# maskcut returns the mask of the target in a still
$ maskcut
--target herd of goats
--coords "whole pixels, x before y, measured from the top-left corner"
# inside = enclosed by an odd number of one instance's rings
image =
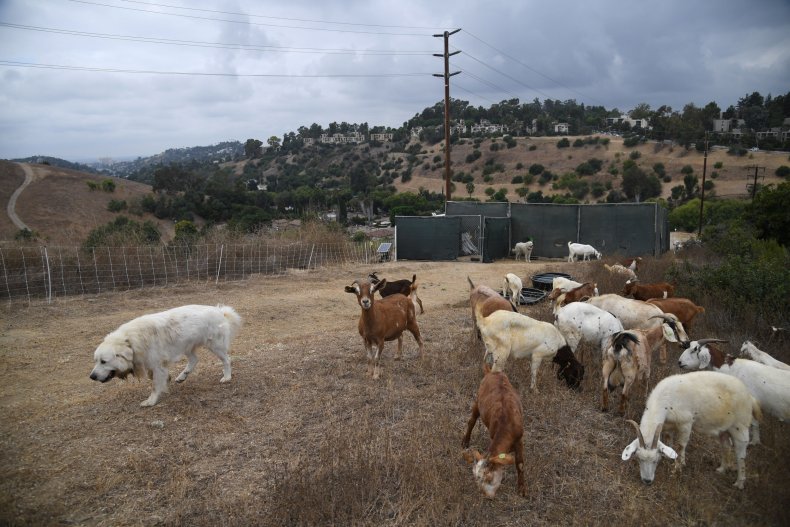
[[[554,278],[548,299],[553,302],[554,323],[542,322],[518,312],[523,284],[518,276],[509,272],[503,279],[502,293],[484,285],[476,285],[468,277],[474,330],[485,346],[484,373],[462,443],[465,459],[472,464],[476,484],[485,495],[492,499],[500,486],[506,465],[516,464],[518,493],[525,495],[523,430],[524,418],[519,395],[503,371],[507,358],[531,360],[531,390],[537,391],[536,375],[544,358],[558,365],[557,379],[564,380],[570,388],[578,388],[584,376],[583,354],[577,359],[576,350],[582,341],[602,350],[601,410],[607,411],[610,391],[622,386],[618,412],[624,415],[634,381],[642,380],[647,398],[640,424],[628,419],[637,436],[622,452],[622,460],[637,459],[642,482],[649,484],[654,480],[656,468],[662,456],[675,460],[677,469],[685,464],[685,452],[692,430],[719,437],[722,449],[718,473],[737,467],[735,487],[744,488],[746,445],[759,443],[759,425],[763,411],[782,421],[790,417],[790,368],[747,341],[741,347],[742,359],[726,355],[715,344],[719,339],[690,340],[686,331],[703,308],[688,299],[675,297],[672,283],[639,283],[636,274],[642,258],[633,258],[605,268],[628,277],[623,294],[599,294],[595,283],[580,283],[561,276]],[[416,314],[417,305],[422,313],[416,279],[388,281],[371,272],[367,280],[356,280],[344,290],[355,295],[361,310],[358,328],[367,353],[367,372],[376,380],[380,375],[379,361],[385,341],[398,340],[396,358],[400,358],[404,331],[408,330],[415,338],[422,356],[423,346]],[[684,350],[678,361],[682,370],[706,370],[665,377],[648,393],[652,354],[658,349],[661,363],[666,363],[666,342],[678,343]],[[468,449],[471,432],[479,418],[491,436],[487,453]],[[568,261],[602,257],[592,246],[570,243]],[[532,241],[515,244],[515,256],[530,261]],[[660,440],[662,431],[672,433],[680,446],[679,453]],[[731,466],[734,447],[736,467]]]

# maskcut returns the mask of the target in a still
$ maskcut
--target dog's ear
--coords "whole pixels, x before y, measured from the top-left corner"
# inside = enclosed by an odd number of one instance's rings
[[[132,364],[134,355],[131,343],[127,337],[124,342],[125,346],[116,351],[116,356],[121,357]]]

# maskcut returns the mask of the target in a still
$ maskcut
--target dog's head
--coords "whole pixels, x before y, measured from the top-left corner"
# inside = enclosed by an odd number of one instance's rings
[[[119,339],[108,336],[98,347],[94,353],[94,358],[95,364],[93,369],[90,374],[90,379],[102,382],[106,382],[115,377],[124,378],[129,374],[133,372],[133,351],[130,342],[126,339]]]

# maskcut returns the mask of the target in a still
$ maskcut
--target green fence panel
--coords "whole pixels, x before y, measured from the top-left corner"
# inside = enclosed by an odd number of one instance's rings
[[[459,254],[461,227],[461,217],[429,217],[395,216],[397,259],[446,261],[458,259]]]
[[[568,241],[576,241],[576,236],[578,224],[578,205],[534,204],[519,204],[513,203],[511,207],[511,232],[512,230],[511,245],[532,239],[533,245],[532,257],[551,258],[567,257],[568,251],[567,245]]]
[[[483,218],[484,228],[484,233],[483,252],[482,259],[484,263],[490,263],[496,259],[500,259],[508,257],[510,248],[509,249],[510,226],[510,218],[488,217]]]

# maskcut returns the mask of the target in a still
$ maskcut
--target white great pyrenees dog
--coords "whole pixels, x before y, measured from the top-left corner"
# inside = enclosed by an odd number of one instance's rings
[[[175,380],[182,383],[193,370],[198,360],[195,350],[201,345],[206,347],[223,362],[223,376],[219,382],[224,383],[231,380],[231,367],[228,353],[231,343],[243,320],[230,306],[187,305],[162,312],[144,315],[124,324],[108,335],[95,351],[94,356],[95,365],[90,374],[91,379],[104,383],[115,377],[124,378],[130,373],[139,379],[147,376],[153,380],[153,392],[140,406],[154,406],[166,391],[169,378],[168,365],[186,356],[189,362]]]

